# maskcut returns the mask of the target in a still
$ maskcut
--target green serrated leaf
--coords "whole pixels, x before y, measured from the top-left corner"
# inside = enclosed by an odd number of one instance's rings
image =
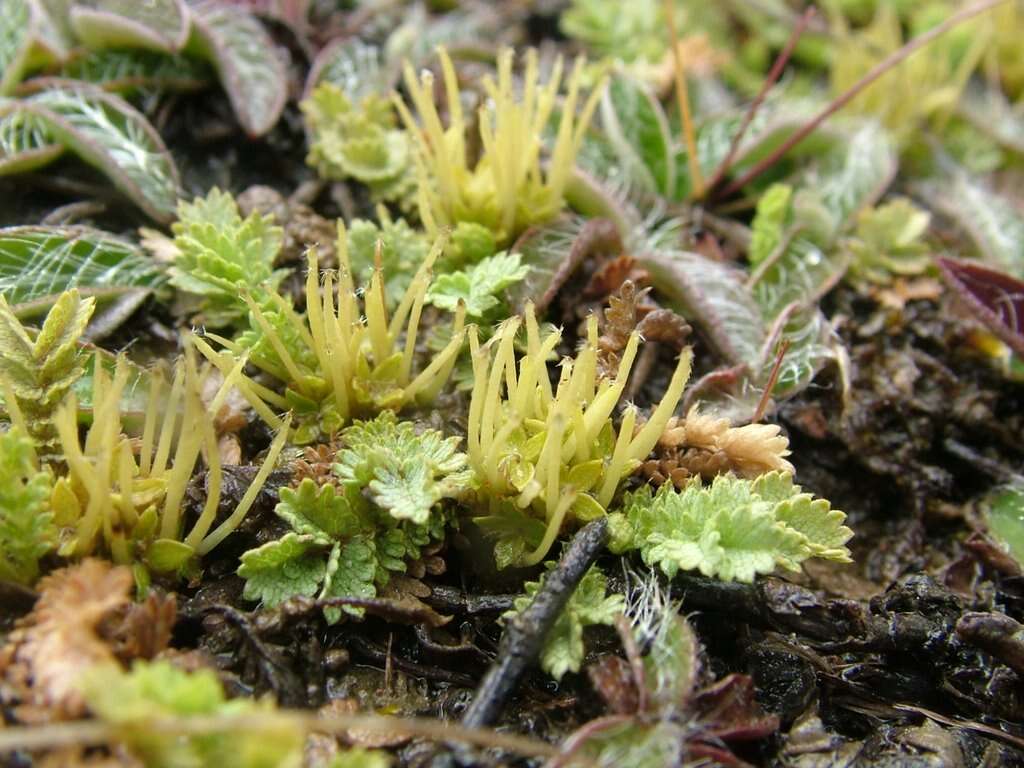
[[[467,457],[457,450],[458,438],[445,438],[435,430],[427,430],[417,433],[411,422],[399,422],[393,411],[385,411],[373,421],[357,421],[342,433],[343,449],[337,454],[334,472],[342,482],[367,489],[374,503],[396,520],[408,520],[419,525],[426,523],[435,504],[444,498],[452,498],[470,487],[471,475],[466,469]]]
[[[501,304],[500,294],[508,288],[526,277],[530,268],[521,264],[522,256],[518,253],[501,252],[483,260],[464,271],[459,271],[439,276],[430,287],[426,300],[442,309],[455,312],[460,302],[465,305],[467,317],[479,319]]]
[[[189,672],[166,661],[136,661],[128,672],[115,663],[91,665],[82,676],[81,689],[90,711],[102,722],[117,730],[119,743],[131,759],[154,768],[229,766],[236,768],[268,768],[300,765],[304,734],[290,718],[274,718],[274,707],[270,702],[241,698],[228,700],[215,673],[211,668]],[[232,716],[259,718],[260,728],[231,727],[194,734],[177,733],[175,729],[140,728],[140,723],[161,721],[165,722],[185,718],[201,721],[231,721]]]
[[[323,542],[313,536],[296,533],[288,533],[279,540],[270,542],[243,554],[237,574],[246,580],[243,595],[247,599],[260,601],[266,608],[273,608],[291,597],[315,595],[326,574],[327,559]]]
[[[56,547],[58,533],[50,503],[52,480],[51,473],[37,469],[33,441],[17,427],[0,434],[0,579],[31,585],[39,575],[39,559]]]
[[[813,556],[848,562],[849,553],[844,544],[853,533],[842,524],[845,515],[830,508],[827,501],[814,499],[792,484],[787,488],[785,479],[773,476],[754,482],[720,474],[710,487],[701,487],[699,481],[692,482],[678,492],[667,483],[654,495],[646,488],[628,496],[625,503],[627,528],[619,527],[618,540],[632,534],[632,546],[640,550],[646,563],[658,565],[671,577],[679,570],[699,570],[705,575],[727,580],[750,581],[758,574],[769,573],[779,566],[795,571],[803,560]],[[623,542],[617,540],[616,549],[623,550]]]
[[[381,242],[380,262],[384,281],[384,291],[389,310],[393,308],[408,288],[417,269],[426,257],[431,244],[423,233],[410,227],[403,218],[385,219],[379,226],[370,220],[354,219],[348,227],[347,242],[351,267],[354,275],[361,284],[368,285],[376,265],[377,241]]]
[[[45,457],[49,457],[56,438],[53,417],[55,409],[84,370],[77,345],[94,310],[93,298],[82,299],[75,289],[62,294],[52,306],[39,333],[33,340],[11,310],[4,295],[0,295],[0,377],[7,394],[13,395],[30,433]]]
[[[284,65],[276,53],[276,46],[256,17],[238,8],[214,2],[204,2],[192,7],[192,33],[187,48],[213,63],[242,128],[252,137],[258,137],[268,132],[278,121],[287,98],[287,79]]]
[[[351,500],[331,485],[318,486],[315,480],[306,477],[295,490],[284,486],[279,492],[280,502],[275,508],[275,513],[287,522],[299,534],[310,535],[325,543],[335,539],[349,537],[356,534],[363,526]]]
[[[320,599],[335,597],[360,598],[372,598],[376,596],[377,558],[373,543],[361,537],[357,537],[341,546],[337,546],[332,550],[324,581],[324,585],[319,595]],[[350,605],[342,608],[327,607],[324,612],[328,622],[335,623],[341,618],[342,612],[361,617],[365,611],[361,608]]]
[[[558,681],[567,671],[577,672],[581,668],[585,652],[583,631],[586,626],[599,625],[613,625],[616,616],[625,609],[625,597],[616,593],[606,597],[607,579],[597,566],[592,566],[580,581],[562,612],[546,636],[541,654],[541,667]],[[510,620],[527,609],[544,583],[544,577],[539,582],[527,582],[524,586],[526,595],[516,598],[513,610],[503,615],[505,620]],[[555,566],[555,561],[547,561],[544,566],[549,570]]]
[[[273,271],[273,264],[282,246],[283,230],[274,224],[272,216],[262,216],[255,211],[243,220],[231,195],[214,187],[205,198],[199,196],[191,202],[181,201],[178,206],[178,220],[172,227],[178,252],[171,274],[171,283],[180,289],[204,297],[201,305],[203,318],[208,324],[219,326],[236,322],[248,316],[249,308],[244,299],[245,291],[251,292],[259,305],[268,291],[274,290],[285,273]],[[268,319],[277,313],[271,308]]]
[[[751,225],[752,232],[748,258],[752,266],[757,266],[767,259],[782,242],[784,233],[791,216],[790,202],[792,197],[792,187],[784,184],[774,184],[762,194],[758,201],[755,215]]]

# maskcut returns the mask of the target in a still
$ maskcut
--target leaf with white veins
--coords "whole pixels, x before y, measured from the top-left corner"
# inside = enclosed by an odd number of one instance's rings
[[[170,53],[180,51],[187,41],[189,29],[189,13],[182,0],[75,0],[70,12],[70,22],[76,36],[91,49],[112,48],[143,48]]]
[[[208,2],[193,7],[193,28],[188,47],[212,62],[242,127],[252,137],[258,137],[268,132],[276,123],[283,109],[287,94],[287,79],[284,65],[278,56],[273,41],[255,17],[236,8]]]
[[[70,149],[86,162],[102,171],[121,192],[155,220],[165,222],[173,218],[179,186],[177,169],[161,138],[145,118],[128,103],[94,86],[68,81],[49,80],[42,84],[48,87],[24,99],[0,104],[0,119],[19,112],[37,119],[53,139]]]

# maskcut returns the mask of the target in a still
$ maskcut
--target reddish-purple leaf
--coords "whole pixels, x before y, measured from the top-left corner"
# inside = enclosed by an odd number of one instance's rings
[[[938,257],[936,262],[946,283],[965,304],[972,314],[1019,355],[1024,355],[1024,282],[1009,275],[984,266],[978,263]]]

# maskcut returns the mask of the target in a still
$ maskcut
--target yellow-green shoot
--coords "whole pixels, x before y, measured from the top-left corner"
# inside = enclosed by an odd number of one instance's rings
[[[602,89],[595,88],[577,116],[584,62],[579,58],[572,69],[549,157],[543,163],[544,135],[555,108],[563,71],[563,59],[557,58],[547,82],[541,85],[536,50],[527,51],[521,91],[517,96],[513,75],[513,51],[507,48],[498,54],[497,83],[491,77],[483,80],[489,103],[479,108],[478,120],[481,154],[473,166],[466,139],[466,125],[456,73],[447,53],[442,47],[439,52],[450,125],[445,129],[434,101],[433,75],[425,71],[418,80],[407,62],[404,74],[406,88],[423,125],[417,125],[408,107],[396,96],[394,102],[410,135],[416,136],[420,215],[429,233],[462,222],[477,222],[494,232],[499,246],[507,245],[530,226],[550,221],[563,209],[565,192],[577,153]]]
[[[270,318],[265,308],[250,300],[249,305],[254,322],[273,351],[273,356],[252,353],[235,342],[212,334],[208,335],[231,354],[215,350],[200,338],[194,341],[202,353],[226,375],[244,358],[286,384],[284,395],[243,376],[239,378],[239,390],[271,426],[281,426],[272,408],[295,412],[301,423],[292,440],[306,443],[321,435],[335,432],[356,416],[371,415],[386,409],[397,410],[413,402],[432,402],[450,375],[465,336],[463,306],[455,314],[450,341],[419,373],[413,371],[422,311],[431,279],[431,268],[445,246],[446,236],[438,237],[392,314],[388,314],[384,277],[379,263],[365,289],[357,292],[352,278],[344,223],[339,222],[337,249],[340,266],[337,275],[325,273],[322,286],[316,249],[309,249],[306,285],[307,311],[303,317],[277,293],[271,296],[276,317]],[[303,423],[303,413],[313,415],[313,421]]]
[[[632,333],[614,379],[600,379],[597,369],[598,337],[597,318],[588,318],[585,342],[574,360],[562,360],[557,385],[552,387],[548,360],[561,337],[557,330],[543,339],[531,305],[525,314],[526,354],[517,359],[513,343],[523,320],[517,316],[505,322],[486,345],[480,346],[474,335],[470,335],[474,373],[467,436],[469,462],[478,477],[480,498],[488,504],[488,516],[477,519],[484,528],[505,537],[505,554],[498,557],[499,564],[532,565],[542,561],[565,524],[586,522],[604,514],[623,478],[631,474],[654,446],[679,401],[690,373],[692,353],[688,347],[680,356],[669,385],[645,424],[638,427],[638,410],[633,406],[626,407],[617,430],[611,417],[622,396],[639,346],[640,336]],[[538,539],[527,532],[541,530],[524,522],[524,516],[541,521],[544,530]]]
[[[201,399],[203,380],[192,353],[178,363],[170,385],[161,374],[152,374],[141,438],[129,437],[120,407],[130,373],[126,359],[119,358],[111,377],[97,359],[93,381],[93,418],[83,442],[79,439],[77,399],[71,394],[60,407],[54,420],[68,472],[55,482],[51,500],[57,525],[64,529],[59,552],[64,556],[82,557],[101,551],[120,564],[143,563],[156,572],[179,571],[197,555],[207,554],[239,525],[252,505],[283,448],[286,432],[283,428],[273,442],[258,473],[231,515],[217,527],[213,526],[222,495],[222,469],[213,418],[240,375],[241,365],[230,373],[208,406]],[[183,509],[186,491],[201,453],[207,462],[208,493],[202,512],[187,534],[183,530]]]

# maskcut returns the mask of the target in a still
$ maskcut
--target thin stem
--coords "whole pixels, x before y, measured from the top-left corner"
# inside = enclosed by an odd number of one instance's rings
[[[401,733],[420,738],[466,742],[488,748],[506,749],[525,756],[550,758],[558,753],[556,748],[540,740],[491,730],[450,724],[426,718],[404,718],[371,714],[324,714],[295,710],[279,710],[272,712],[147,719],[138,723],[138,727],[154,733],[173,733],[182,736],[244,731],[264,731],[288,725],[310,732],[343,735],[353,729],[386,734]],[[118,740],[124,725],[93,721],[80,721],[38,726],[11,726],[0,731],[0,754],[20,750],[54,749],[63,746],[100,745]]]
[[[731,167],[733,160],[746,133],[769,92],[779,79],[797,44],[816,12],[814,6],[809,6],[800,17],[785,45],[777,57],[763,83],[759,92],[749,107],[738,130],[732,139],[728,152],[714,173],[708,185],[708,190],[714,190],[721,182]]]
[[[667,22],[674,62],[674,76],[676,93],[687,151],[688,166],[693,185],[692,198],[701,198],[704,193],[704,183],[698,159],[695,132],[689,103],[688,90],[673,10],[673,0],[664,0],[663,4]]]
[[[758,423],[764,415],[771,398],[771,394],[777,381],[782,363],[791,343],[789,339],[785,339],[780,343],[773,366],[766,385],[752,419],[752,423]]]
[[[928,43],[962,23],[990,9],[1007,2],[1007,0],[983,0],[969,6],[954,14],[940,24],[915,37],[880,62],[845,92],[834,100],[766,157],[739,178],[727,186],[719,196],[725,197],[738,191],[773,165],[815,130],[830,116],[840,110],[877,79]]]

